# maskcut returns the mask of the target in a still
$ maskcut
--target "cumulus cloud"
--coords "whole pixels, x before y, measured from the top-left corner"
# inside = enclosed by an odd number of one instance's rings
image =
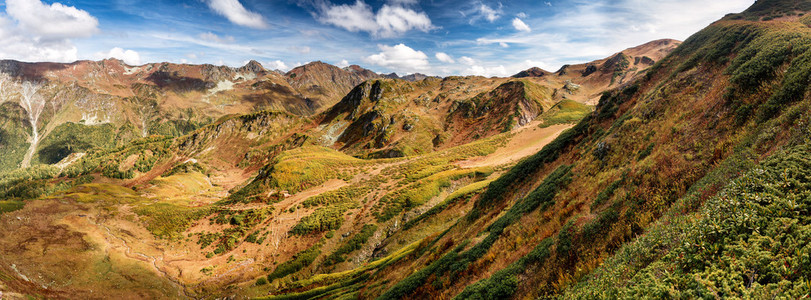
[[[380,37],[391,37],[399,35],[411,30],[416,30],[427,32],[434,28],[430,19],[426,13],[417,11],[407,6],[417,4],[411,1],[393,1],[384,5],[376,12],[362,0],[358,0],[353,4],[344,4],[336,5],[325,1],[318,6],[319,14],[317,18],[322,23],[336,26],[354,32],[365,32]]]
[[[518,31],[529,32],[531,31],[531,28],[524,22],[519,18],[514,18],[512,22],[513,27]]]
[[[205,41],[213,42],[218,43],[233,43],[235,40],[233,36],[225,36],[221,37],[211,32],[205,32],[207,33],[202,33],[198,35],[199,38]]]
[[[343,60],[342,60],[335,66],[341,67],[339,68],[344,68],[349,66],[350,65],[349,62],[345,59]]]
[[[270,61],[267,65],[269,69],[274,70],[276,70],[287,71],[291,69],[282,61],[280,60],[274,60],[276,61]]]
[[[415,50],[403,44],[399,44],[394,46],[379,45],[381,52],[364,58],[365,62],[379,66],[389,68],[396,72],[409,73],[424,72],[430,68],[427,55],[421,51]]]
[[[455,61],[451,56],[443,52],[437,52],[435,55],[436,58],[440,61],[446,63],[454,63]]]
[[[87,12],[71,6],[67,6],[60,3],[46,4],[38,0],[6,0],[6,16],[0,14],[0,57],[4,58],[31,61],[71,62],[76,60],[78,51],[70,39],[88,37],[98,32],[98,20]]]
[[[45,4],[38,0],[6,0],[6,11],[9,16],[18,22],[21,28],[42,38],[49,39],[60,39],[67,38],[88,37],[98,32],[98,20],[87,12],[71,6],[66,6],[60,3],[54,3],[50,5]]]
[[[492,67],[488,67],[477,65],[473,65],[468,68],[465,72],[470,75],[474,75],[490,77],[495,76],[501,77],[505,77],[510,75],[506,68],[502,65]]]
[[[101,59],[112,58],[119,59],[128,65],[141,65],[141,59],[139,53],[133,50],[127,50],[117,47],[116,47],[107,52],[100,52],[95,55],[97,59]]]
[[[490,77],[494,76],[498,76],[502,77],[511,75],[506,67],[502,65],[492,66],[488,66],[484,64],[479,60],[466,56],[462,56],[457,60],[462,64],[468,66],[463,68],[456,71],[466,75],[474,75]]]
[[[268,25],[260,14],[248,10],[237,0],[208,0],[207,3],[210,8],[215,12],[225,17],[233,23],[238,25],[258,29],[263,29],[268,28]]]

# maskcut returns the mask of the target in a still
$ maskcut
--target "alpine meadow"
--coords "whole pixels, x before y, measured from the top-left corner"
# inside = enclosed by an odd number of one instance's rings
[[[807,299],[811,290],[811,0],[629,1],[533,1],[301,0],[279,1],[239,0],[126,1],[0,0],[0,299]]]

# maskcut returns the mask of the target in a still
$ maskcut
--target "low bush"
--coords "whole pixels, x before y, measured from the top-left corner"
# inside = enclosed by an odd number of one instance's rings
[[[267,276],[267,280],[271,282],[276,279],[295,273],[307,267],[319,256],[321,252],[320,248],[322,244],[318,243],[311,247],[302,251],[297,254],[290,260],[279,265],[272,273]]]

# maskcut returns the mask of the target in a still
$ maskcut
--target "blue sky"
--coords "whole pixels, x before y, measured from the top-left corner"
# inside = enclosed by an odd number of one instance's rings
[[[68,62],[80,59],[119,58],[132,65],[151,62],[206,63],[240,66],[253,58],[269,68],[288,69],[307,62],[318,60],[337,65],[357,64],[379,72],[396,72],[400,74],[419,72],[431,75],[471,75],[506,76],[535,65],[553,71],[563,64],[591,61],[654,39],[671,38],[682,40],[728,13],[739,12],[755,2],[751,0],[612,0],[576,1],[402,0],[177,0],[120,0],[100,1],[78,0],[45,1],[37,0],[5,0],[0,3],[0,50],[0,58],[28,61],[51,61]]]

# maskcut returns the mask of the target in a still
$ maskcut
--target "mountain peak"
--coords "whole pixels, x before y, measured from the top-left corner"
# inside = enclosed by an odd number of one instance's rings
[[[794,14],[798,12],[804,12],[811,11],[811,2],[796,0],[758,0],[742,13],[747,16],[770,17],[774,18],[781,17],[788,14]]]
[[[240,68],[240,71],[247,71],[251,72],[256,73],[262,72],[266,70],[261,64],[255,60],[250,60],[246,65]]]
[[[526,70],[520,72],[512,76],[512,77],[516,78],[537,77],[542,77],[551,73],[538,67],[533,67]]]

